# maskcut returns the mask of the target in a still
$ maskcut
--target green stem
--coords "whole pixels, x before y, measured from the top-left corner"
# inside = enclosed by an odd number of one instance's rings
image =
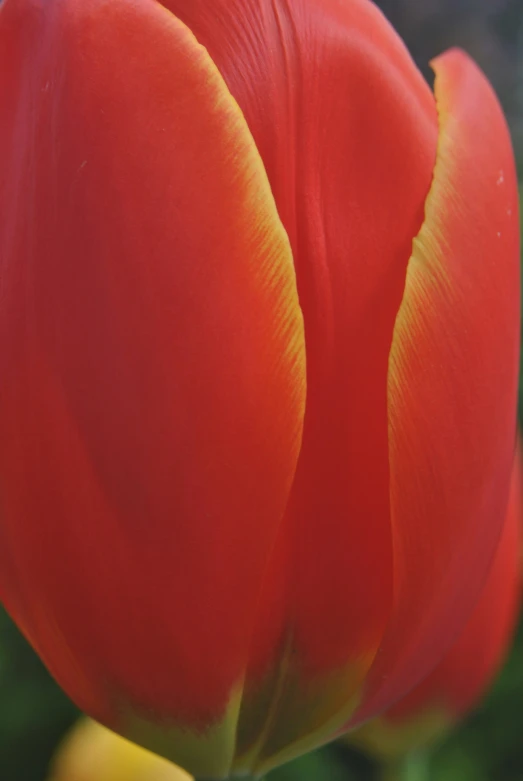
[[[236,777],[235,776],[234,781],[263,781],[263,777],[259,776],[242,776],[240,777]],[[209,779],[201,778],[195,778],[194,781],[210,781]]]
[[[411,752],[398,761],[385,763],[382,768],[381,781],[430,781],[430,766],[429,755],[427,752],[418,750]]]

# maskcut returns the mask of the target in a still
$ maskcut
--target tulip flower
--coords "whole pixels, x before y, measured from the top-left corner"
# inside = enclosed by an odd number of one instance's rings
[[[515,167],[507,126],[490,84],[466,54],[453,50],[436,59],[434,95],[382,14],[367,0],[5,0],[0,8],[0,591],[4,604],[62,687],[95,719],[205,779],[260,774],[385,710],[434,668],[466,621],[484,583],[502,529],[513,459],[519,340],[519,240]]]
[[[110,730],[89,719],[82,719],[69,731],[52,760],[47,781],[192,781],[190,776],[179,767],[123,738]]]
[[[385,714],[348,736],[349,741],[385,758],[398,757],[413,749],[418,749],[439,739],[476,705],[492,682],[507,654],[514,630],[521,600],[521,550],[522,527],[521,458],[518,454],[513,469],[508,507],[502,534],[492,566],[478,602],[459,637],[432,673]]]

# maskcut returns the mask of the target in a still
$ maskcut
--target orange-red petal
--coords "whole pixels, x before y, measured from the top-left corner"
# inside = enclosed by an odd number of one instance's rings
[[[305,390],[303,327],[290,246],[280,222],[261,159],[242,115],[210,57],[185,26],[159,4],[145,0],[7,0],[0,9],[0,374],[1,589],[4,602],[60,681],[81,706],[112,723],[122,702],[153,719],[165,716],[187,728],[206,725],[223,716],[233,686],[242,682],[257,593],[293,479],[301,438]]]
[[[436,122],[432,97],[398,37],[372,3],[355,0],[342,5],[332,0],[321,2],[245,1],[167,0],[163,3],[184,20],[210,52],[241,107],[264,161],[280,215],[292,242],[306,333],[308,380],[305,438],[287,524],[293,525],[292,582],[285,597],[300,650],[308,666],[319,668],[346,660],[348,654],[367,651],[386,618],[390,585],[390,536],[388,528],[388,477],[386,383],[388,354],[412,240],[421,223],[424,198],[429,188],[435,152]]]
[[[396,757],[440,739],[467,711],[474,707],[486,691],[508,652],[521,600],[521,576],[522,502],[522,460],[519,448],[513,466],[508,508],[502,534],[490,572],[477,604],[458,639],[431,674],[382,716],[367,723],[362,728],[347,736],[347,741],[387,759]]]
[[[464,53],[452,49],[434,62],[440,131],[434,181],[427,200],[425,221],[415,241],[408,269],[404,296],[396,324],[390,362],[389,396],[392,527],[394,550],[394,612],[368,683],[361,719],[391,704],[431,670],[459,632],[476,601],[497,546],[506,510],[514,447],[519,351],[519,240],[517,184],[511,142],[502,110],[487,80]]]
[[[388,358],[396,314],[400,304],[412,242],[421,224],[436,153],[437,121],[433,97],[396,34],[373,4],[359,0],[341,3],[336,0],[192,0],[164,0],[164,4],[186,22],[217,64],[245,116],[265,165],[280,215],[292,244],[305,327],[307,358],[307,402],[303,446],[289,509],[267,578],[251,648],[250,685],[258,697],[245,697],[240,722],[240,750],[263,738],[254,750],[266,757],[331,724],[333,716],[354,707],[352,697],[377,648],[391,609],[392,584],[387,413]]]
[[[518,450],[513,468],[508,508],[502,534],[493,564],[479,600],[460,637],[434,671],[417,687],[387,713],[385,719],[393,726],[414,718],[425,710],[438,708],[444,710],[456,719],[467,712],[477,701],[487,688],[503,661],[515,626],[521,594],[522,487],[522,469],[521,454]]]

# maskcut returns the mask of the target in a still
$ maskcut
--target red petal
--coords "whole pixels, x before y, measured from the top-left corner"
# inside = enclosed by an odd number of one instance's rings
[[[457,718],[474,705],[489,685],[504,659],[514,628],[520,603],[521,589],[522,485],[522,470],[521,453],[518,452],[513,469],[508,508],[502,534],[494,561],[480,598],[460,637],[443,660],[427,678],[386,715],[386,720],[391,727],[416,718],[425,710],[443,708]]]
[[[499,539],[506,508],[514,445],[519,352],[519,241],[517,183],[510,139],[502,111],[487,80],[464,53],[453,50],[435,60],[436,94],[440,118],[440,135],[434,180],[426,205],[426,220],[414,245],[392,347],[389,383],[391,485],[395,583],[394,613],[369,681],[361,719],[389,705],[431,670],[460,630],[479,594]]]
[[[307,406],[303,447],[286,525],[268,577],[252,646],[251,676],[260,680],[276,647],[280,652],[280,670],[264,681],[263,703],[273,702],[269,723],[264,727],[267,754],[327,723],[335,711],[353,708],[351,696],[374,655],[391,607],[391,555],[387,429],[387,376],[389,351],[413,237],[419,230],[435,157],[437,123],[433,98],[397,36],[371,2],[252,0],[166,0],[165,4],[183,19],[207,48],[240,105],[263,158],[280,215],[291,239],[305,324],[307,351]],[[240,746],[260,734],[260,723],[249,723],[251,713],[265,711],[258,705],[244,705],[245,734],[240,732]],[[327,685],[322,675],[336,669],[344,679]],[[306,682],[313,678],[319,685],[308,690]]]
[[[2,285],[0,319],[0,461],[2,558],[6,557],[5,602],[59,680],[83,706],[104,717],[123,701],[195,726],[222,716],[233,686],[243,675],[257,592],[293,478],[300,442],[304,402],[304,336],[290,248],[278,217],[262,163],[243,118],[209,56],[183,24],[158,4],[143,0],[47,0],[6,0],[0,10],[0,246]]]

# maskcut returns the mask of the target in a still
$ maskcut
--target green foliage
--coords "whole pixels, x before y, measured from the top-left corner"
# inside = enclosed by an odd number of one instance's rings
[[[77,716],[77,710],[53,681],[40,661],[4,612],[0,611],[0,780],[5,781],[43,781],[49,759],[63,733]]]

